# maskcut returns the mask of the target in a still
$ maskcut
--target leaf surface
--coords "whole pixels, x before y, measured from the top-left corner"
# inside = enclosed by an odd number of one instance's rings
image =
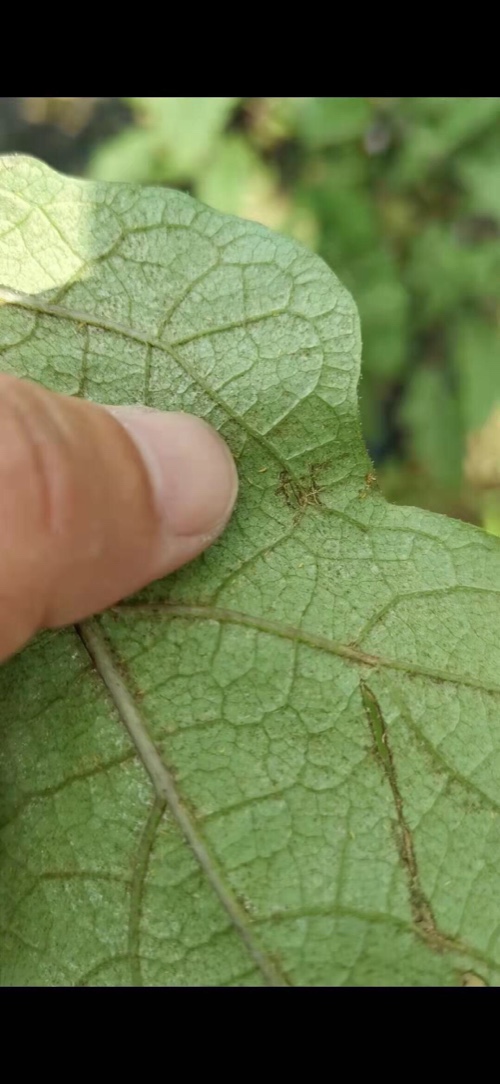
[[[361,439],[356,396],[361,342],[355,304],[323,261],[298,245],[253,224],[221,215],[175,191],[69,180],[28,158],[5,158],[0,169],[0,367],[64,392],[110,403],[138,403],[195,412],[219,428],[236,456],[242,486],[237,512],[220,543],[187,568],[81,627],[43,635],[0,671],[0,886],[2,941],[0,979],[3,985],[246,985],[497,985],[500,978],[500,665],[500,543],[473,527],[414,509],[389,506],[377,492]]]

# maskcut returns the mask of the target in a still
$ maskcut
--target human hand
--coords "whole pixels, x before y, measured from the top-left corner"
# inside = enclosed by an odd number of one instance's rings
[[[35,632],[81,620],[190,561],[214,541],[228,521],[236,499],[238,483],[235,465],[226,445],[211,427],[193,416],[128,407],[108,408],[48,391],[35,384],[0,373],[0,660],[18,650]]]

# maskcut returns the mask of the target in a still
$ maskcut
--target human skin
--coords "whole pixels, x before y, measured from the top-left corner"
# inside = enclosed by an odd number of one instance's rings
[[[0,661],[19,650],[37,631],[78,621],[97,612],[193,559],[218,537],[230,517],[238,493],[236,466],[226,445],[211,427],[192,415],[153,411],[138,407],[107,408],[52,392],[30,382],[0,373]]]

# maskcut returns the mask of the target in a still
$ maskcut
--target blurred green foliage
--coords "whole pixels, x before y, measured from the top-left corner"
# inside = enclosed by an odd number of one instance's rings
[[[252,218],[292,235],[319,252],[350,289],[360,309],[364,343],[364,361],[360,397],[365,435],[384,491],[392,500],[417,504],[479,522],[485,521],[485,498],[463,468],[470,433],[482,427],[500,400],[500,98],[348,98],[128,98],[116,99],[129,118],[116,135],[103,139],[91,155],[85,172],[95,178],[161,183],[182,188],[221,210]],[[39,101],[80,102],[84,99],[35,99]]]

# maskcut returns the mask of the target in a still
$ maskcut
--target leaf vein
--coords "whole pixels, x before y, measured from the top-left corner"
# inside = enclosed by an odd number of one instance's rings
[[[167,619],[178,618],[192,620],[206,620],[252,628],[267,634],[303,644],[310,647],[344,659],[345,661],[372,668],[381,668],[399,671],[415,677],[423,676],[431,680],[474,688],[491,695],[500,695],[500,685],[489,683],[461,674],[366,653],[357,648],[308,631],[294,626],[285,625],[273,620],[241,612],[207,606],[183,604],[179,605],[159,602],[129,602],[116,605],[110,612],[116,615],[125,614],[138,614],[162,616]]]
[[[229,887],[225,883],[192,817],[179,796],[174,779],[160,757],[130,692],[118,671],[106,639],[94,621],[88,621],[76,629],[92,660],[106,688],[122,722],[132,739],[142,763],[152,782],[159,804],[167,805],[177,825],[192,851],[213,891],[226,911],[235,929],[269,985],[274,986],[285,986],[289,984],[276,965],[262,951],[249,924],[248,919]]]

